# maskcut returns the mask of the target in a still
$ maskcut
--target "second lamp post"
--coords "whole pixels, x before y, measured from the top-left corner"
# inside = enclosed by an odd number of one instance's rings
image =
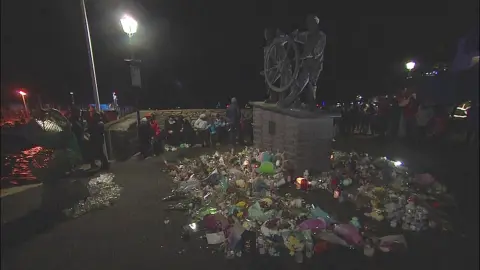
[[[132,39],[133,35],[137,32],[138,24],[136,20],[126,14],[120,21],[124,32],[128,35],[131,55],[131,59],[124,59],[129,64],[130,68],[131,82],[133,88],[141,89],[141,82],[140,69],[139,65],[141,60],[135,60],[133,52]],[[136,99],[137,121],[137,127],[140,123],[140,119],[139,100],[138,93],[136,93]]]

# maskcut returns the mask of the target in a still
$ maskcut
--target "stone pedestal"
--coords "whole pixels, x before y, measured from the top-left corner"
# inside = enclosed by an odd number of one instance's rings
[[[300,176],[306,168],[311,172],[320,172],[330,170],[330,158],[334,133],[333,115],[320,112],[311,112],[288,109],[282,109],[272,104],[266,104],[262,102],[252,102],[253,108],[253,114],[254,144],[258,149],[285,152],[285,157],[293,163],[295,167],[295,173]]]

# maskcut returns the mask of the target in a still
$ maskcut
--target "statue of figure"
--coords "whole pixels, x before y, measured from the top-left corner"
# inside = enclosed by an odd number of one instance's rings
[[[286,107],[292,106],[298,100],[300,95],[305,89],[307,90],[306,99],[309,110],[314,110],[316,102],[316,84],[320,74],[323,69],[324,51],[326,40],[326,36],[319,28],[319,18],[310,14],[307,18],[306,22],[308,31],[299,33],[298,30],[294,31],[293,35],[296,42],[304,44],[303,51],[300,57],[301,63],[300,71],[295,81],[291,86],[290,93],[279,105]]]
[[[274,53],[270,55],[267,55],[267,51],[273,42],[276,37],[283,36],[279,30],[274,31],[274,30],[270,28],[265,28],[264,35],[266,44],[264,48],[264,53],[265,61],[270,61],[274,63],[281,61],[285,62],[280,73],[273,71],[268,71],[266,75],[264,71],[260,72],[264,76],[269,76],[272,81],[276,81],[280,78],[280,84],[281,86],[286,84],[290,78],[291,70],[291,64],[289,63],[289,59],[285,57],[287,52],[282,44],[276,43]],[[287,94],[283,92],[276,92],[271,89],[267,83],[267,92],[268,98],[265,103],[276,103],[282,101]],[[268,57],[270,59],[265,59]]]

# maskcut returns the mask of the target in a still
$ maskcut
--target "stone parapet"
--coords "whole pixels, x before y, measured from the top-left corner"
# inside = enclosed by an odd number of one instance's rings
[[[106,136],[107,150],[110,159],[121,160],[127,159],[138,152],[138,143],[136,137],[137,132],[136,129],[136,113],[132,113],[118,120],[106,124]],[[162,130],[164,128],[164,124],[170,115],[177,116],[182,116],[187,119],[192,123],[203,113],[214,117],[217,113],[224,117],[227,111],[224,109],[179,109],[177,110],[144,110],[140,111],[141,118],[150,113],[155,113],[158,122]],[[241,111],[244,118],[252,118],[252,109],[242,109]]]

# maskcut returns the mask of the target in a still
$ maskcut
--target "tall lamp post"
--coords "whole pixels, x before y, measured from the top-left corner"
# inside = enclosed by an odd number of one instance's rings
[[[25,96],[28,94],[24,91],[19,89],[18,94],[21,95],[23,102],[25,112],[25,116],[28,118],[29,115],[28,108],[27,106]]]
[[[138,26],[138,22],[134,19],[128,15],[124,15],[120,20],[120,22],[124,32],[128,35],[130,48],[131,58],[124,60],[129,64],[130,68],[131,79],[132,87],[135,88],[141,89],[141,82],[140,69],[139,65],[141,60],[135,60],[134,57],[132,45],[132,39],[133,35],[137,32]],[[139,102],[138,93],[136,96],[137,126],[139,126],[140,122],[140,117]]]
[[[87,43],[87,47],[89,56],[90,70],[92,81],[93,92],[94,96],[95,108],[99,113],[100,111],[100,103],[98,89],[96,74],[93,54],[91,41],[91,37],[90,33],[88,20],[85,3],[85,0],[81,0],[81,5],[84,24],[84,29]]]
[[[74,94],[73,92],[70,92],[71,99],[72,105],[75,105]]]
[[[411,71],[415,68],[416,64],[415,62],[411,61],[410,61],[406,63],[405,66],[408,71],[408,75],[407,79],[410,78],[411,78]]]
[[[95,68],[94,59],[92,48],[91,38],[88,20],[86,8],[85,4],[85,0],[81,0],[82,18],[83,18],[84,28],[87,43],[88,55],[89,55],[90,71],[92,80],[92,84],[93,92],[94,96],[95,108],[97,112],[100,112],[100,104],[98,88]],[[106,155],[108,155],[105,138],[104,139],[103,150]],[[72,97],[73,99],[73,94]]]

